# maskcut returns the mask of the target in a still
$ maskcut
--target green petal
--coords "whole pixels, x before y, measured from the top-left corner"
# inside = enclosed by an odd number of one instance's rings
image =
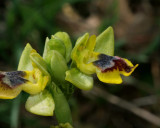
[[[30,59],[30,54],[33,49],[29,43],[28,43],[24,49],[21,55],[18,67],[18,70],[25,71],[26,70],[31,71],[33,69],[31,60]]]
[[[29,96],[29,97],[26,102],[26,105],[25,106],[28,111],[34,114],[44,116],[53,116],[53,113],[55,108],[55,104],[52,96],[49,92],[50,91],[45,90],[37,94]]]
[[[66,72],[68,68],[65,60],[63,56],[58,52],[54,50],[53,50],[49,53],[52,54],[51,62],[50,66],[51,64],[51,68],[54,78],[55,78],[60,82],[64,82],[65,80],[65,72]]]
[[[111,27],[109,27],[97,37],[96,41],[96,45],[94,51],[97,52],[106,54],[112,56],[114,55],[114,37],[113,28]]]
[[[66,62],[69,62],[70,61],[70,57],[72,49],[72,43],[71,43],[69,35],[65,32],[57,32],[54,36],[58,37],[59,38],[63,41],[66,48],[66,57],[65,55]]]
[[[77,69],[76,68],[72,68],[72,69],[67,71],[66,74],[66,78],[65,79],[70,82],[77,87],[83,90],[88,90],[92,89],[93,85],[93,80],[92,76],[87,75],[81,72]]]

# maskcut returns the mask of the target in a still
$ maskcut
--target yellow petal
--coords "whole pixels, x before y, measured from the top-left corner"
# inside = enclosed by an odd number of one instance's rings
[[[26,75],[26,73],[21,71],[16,71],[14,72],[0,72],[0,98],[3,99],[12,99],[14,98],[20,93],[22,89],[22,85],[28,81],[22,77]]]
[[[86,49],[87,49],[91,52],[93,52],[94,48],[96,44],[96,36],[94,35],[92,35],[89,39],[87,43],[86,44]]]
[[[119,84],[122,83],[122,80],[118,70],[112,70],[114,71],[109,71],[104,73],[100,72],[97,73],[97,75],[100,81],[104,82],[105,83]]]
[[[127,76],[131,75],[131,74],[135,69],[138,65],[137,63],[135,66],[128,60],[123,58],[123,59],[130,68],[131,66],[131,71],[130,72],[126,72],[123,68],[123,71],[120,71],[121,74],[125,76]]]
[[[112,81],[111,75],[114,79],[114,74],[116,78],[120,77],[120,73],[121,74],[125,76],[129,76],[134,70],[138,65],[134,66],[133,65],[129,60],[122,58],[121,58],[117,56],[110,56],[103,54],[99,54],[98,58],[99,59],[93,62],[93,63],[97,68],[98,73],[100,72],[103,78],[103,80],[101,77],[102,80],[107,82],[107,81],[109,81],[104,79],[108,79],[111,78],[111,81]],[[115,83],[121,83],[116,81],[120,81],[118,80],[117,80],[115,79],[116,82]],[[115,82],[109,82],[107,83],[113,83]],[[110,76],[107,76],[108,75]]]
[[[35,94],[41,92],[46,86],[48,82],[49,78],[48,76],[43,76],[42,72],[37,68],[36,68],[32,71],[28,71],[27,74],[26,79],[29,80],[25,83],[23,85],[22,89],[26,92],[30,94]]]
[[[77,59],[76,58],[77,63],[77,67],[81,70],[80,71],[87,74],[91,74],[95,73],[96,67],[90,62],[88,61],[92,61],[90,60],[92,59],[88,60],[88,53],[89,55],[88,50],[85,50],[82,52],[81,53]]]
[[[0,84],[0,99],[12,99],[18,96],[21,91],[21,87],[18,87],[13,89],[9,87],[8,87],[5,85],[1,83]]]

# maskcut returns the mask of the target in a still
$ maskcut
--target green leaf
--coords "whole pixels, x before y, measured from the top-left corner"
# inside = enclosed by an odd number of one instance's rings
[[[72,69],[67,71],[66,74],[66,78],[65,79],[70,82],[74,85],[80,89],[84,90],[88,90],[92,89],[93,85],[93,80],[92,76],[88,75],[85,74],[81,72],[76,68],[72,68]]]
[[[96,52],[103,53],[107,55],[113,56],[114,54],[114,37],[113,28],[111,27],[109,27],[97,37],[96,41],[96,45],[94,51]]]
[[[34,95],[30,95],[26,102],[25,108],[30,112],[37,115],[46,116],[53,116],[54,108],[55,110],[55,105],[52,95],[48,92],[50,91],[44,90],[43,91],[39,93]]]
[[[65,32],[57,32],[54,36],[58,37],[59,38],[63,41],[66,48],[66,52],[65,56],[66,62],[69,62],[71,57],[70,58],[72,49],[72,45],[69,35]]]
[[[30,54],[33,49],[29,43],[28,43],[24,49],[21,55],[18,67],[18,70],[25,71],[26,70],[30,70],[30,72],[33,68],[32,66],[32,62],[30,58]]]

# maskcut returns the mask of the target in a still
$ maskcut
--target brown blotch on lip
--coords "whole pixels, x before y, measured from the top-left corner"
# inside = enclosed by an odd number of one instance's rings
[[[114,70],[124,71],[128,73],[131,72],[133,67],[128,66],[126,62],[121,58],[119,57],[110,56],[103,54],[101,54],[97,57],[100,59],[92,63],[102,70],[100,71],[104,73],[109,71],[110,72]]]
[[[2,78],[6,76],[2,74],[1,75],[1,71],[0,74],[0,82]]]
[[[14,71],[12,72],[0,72],[0,80],[1,86],[5,86],[11,88],[15,88],[15,87],[20,85],[28,81],[29,80],[27,80],[23,78],[26,74],[24,71]]]

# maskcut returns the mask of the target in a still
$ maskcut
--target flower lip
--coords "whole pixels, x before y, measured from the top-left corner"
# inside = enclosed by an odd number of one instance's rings
[[[14,71],[12,72],[0,72],[0,80],[1,84],[7,86],[5,87],[14,88],[17,86],[27,82],[29,80],[27,80],[23,78],[26,74],[24,71]]]
[[[108,71],[110,72],[114,70],[115,68],[115,70],[124,71],[128,73],[131,72],[133,67],[132,67],[128,65],[127,64],[124,59],[121,58],[117,56],[111,56],[103,54],[99,54],[98,58],[100,59],[95,61],[94,60],[93,64],[100,69],[102,73],[108,72]]]

